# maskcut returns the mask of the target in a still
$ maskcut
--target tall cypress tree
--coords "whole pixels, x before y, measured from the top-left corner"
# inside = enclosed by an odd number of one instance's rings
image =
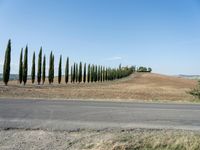
[[[83,80],[84,84],[86,81],[86,62],[84,65],[84,69]]]
[[[31,77],[32,85],[35,81],[35,51],[33,54],[32,65],[31,73]]]
[[[106,68],[106,74],[105,79],[107,82],[108,78],[108,68]]]
[[[75,79],[76,77],[76,82],[78,82],[78,74],[79,76],[78,71],[78,64],[76,64],[76,75]]]
[[[41,72],[42,66],[42,48],[41,46],[40,51],[38,57],[38,66],[37,79],[38,84],[40,84],[41,80],[41,74],[42,70]]]
[[[62,73],[62,54],[60,57],[58,71],[58,83],[60,84],[61,83]]]
[[[6,86],[7,86],[9,80],[10,74],[10,69],[11,55],[11,41],[9,38],[8,42],[5,54],[4,64],[3,71],[3,81]]]
[[[98,76],[97,80],[99,83],[101,74],[101,69],[99,65],[98,67],[98,73],[96,74],[98,74],[97,78]]]
[[[43,61],[42,74],[42,83],[44,84],[45,83],[46,75],[46,56],[44,54]]]
[[[26,46],[24,55],[24,59],[23,70],[23,78],[24,86],[26,84],[27,80],[28,66],[28,46]]]
[[[73,66],[71,66],[71,83],[73,83]]]
[[[102,65],[100,68],[100,80],[102,83]]]
[[[52,57],[52,84],[54,81],[54,54]]]
[[[67,57],[66,65],[65,70],[65,82],[67,85],[69,78],[69,57]],[[71,72],[72,72],[72,71],[71,70]]]
[[[79,68],[79,74],[78,79],[79,77],[78,81],[79,79],[79,83],[82,82],[82,63],[80,61]]]
[[[95,81],[94,80],[94,65],[92,65],[91,68],[91,82]]]
[[[95,70],[94,73],[95,71],[94,77],[95,75],[95,82],[97,82],[98,74],[97,69],[97,65],[95,65]]]
[[[23,47],[21,50],[19,64],[19,83],[21,84],[22,83],[23,75]]]
[[[50,85],[52,81],[52,56],[53,58],[52,54],[53,56],[52,52],[53,51],[51,51],[49,59],[49,74],[48,76],[49,82]]]
[[[88,84],[90,81],[91,75],[90,64],[88,66],[87,78]]]
[[[76,70],[76,64],[74,62],[73,69],[73,84],[75,82]]]
[[[105,80],[105,67],[103,67],[103,72],[102,77],[103,83]]]
[[[32,61],[32,66],[31,75],[32,85],[35,81],[35,53],[34,51]]]

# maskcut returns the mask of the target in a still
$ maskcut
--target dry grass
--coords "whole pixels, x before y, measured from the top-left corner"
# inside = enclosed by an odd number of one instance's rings
[[[132,129],[134,130],[126,131],[111,130],[109,131],[79,131],[73,132],[61,131],[63,132],[55,131],[56,132],[48,131],[36,130],[32,131],[26,130],[16,130],[0,131],[0,149],[19,149],[23,150],[28,149],[44,149],[52,150],[57,149],[62,150],[66,149],[71,150],[76,150],[80,149],[85,150],[200,150],[200,133],[198,132],[187,131],[173,130],[160,130],[138,129]]]
[[[44,85],[32,85],[29,80],[27,86],[19,85],[16,80],[9,82],[9,86],[5,87],[1,81],[0,86],[0,97],[9,98],[34,98],[57,99],[97,99],[95,100],[102,99],[107,100],[112,99],[121,101],[121,100],[125,101],[140,100],[159,100],[182,101],[191,101],[194,99],[189,95],[185,92],[196,86],[197,82],[194,80],[185,79],[176,77],[172,77],[163,75],[156,74],[142,73],[137,73],[123,79],[115,81],[102,83],[78,84],[72,84],[70,83],[66,85],[63,80],[62,84],[58,85],[56,80],[54,85],[48,85],[48,82]]]

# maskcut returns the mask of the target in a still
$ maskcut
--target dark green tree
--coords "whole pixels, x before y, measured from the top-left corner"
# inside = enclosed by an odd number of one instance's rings
[[[108,68],[106,68],[105,77],[106,82],[108,79]]]
[[[24,86],[26,84],[27,80],[28,66],[28,46],[26,46],[24,55],[24,59],[23,70],[23,78]]]
[[[103,74],[102,72],[102,79],[104,83],[105,79],[105,67],[103,67],[103,72],[102,70]]]
[[[54,54],[52,57],[52,84],[54,81]]]
[[[94,80],[94,65],[92,65],[91,68],[91,82],[95,81]]]
[[[99,83],[101,74],[100,66],[98,66],[98,79],[97,79]]]
[[[43,61],[42,74],[42,83],[44,84],[45,83],[46,75],[46,56],[44,54]]]
[[[38,66],[37,79],[38,84],[40,84],[41,80],[42,66],[42,48],[41,46],[40,51],[38,57]]]
[[[3,70],[3,81],[6,86],[7,86],[7,85],[9,81],[10,73],[10,69],[11,55],[11,41],[9,38],[7,46],[5,53],[4,65]]]
[[[80,79],[78,79],[80,84],[81,81],[82,83],[82,62],[80,62],[79,67],[79,73],[78,78]]]
[[[95,65],[95,75],[94,73],[95,77],[95,82],[97,82],[98,78],[98,72],[97,65]]]
[[[23,75],[23,47],[21,50],[19,64],[19,83],[21,84],[22,83]]]
[[[53,58],[52,54],[53,56],[52,52],[53,51],[51,51],[49,59],[49,73],[48,77],[49,81],[49,84],[51,84],[52,78],[52,56]]]
[[[89,84],[91,76],[90,64],[88,64],[87,77],[87,81]]]
[[[61,83],[62,73],[62,54],[60,57],[58,71],[58,83],[60,84]]]
[[[85,62],[84,67],[83,80],[84,84],[86,81],[86,64]]]
[[[79,73],[78,72],[78,64],[76,64],[76,72],[75,75],[76,73],[75,79],[76,77],[76,82],[78,82]]]
[[[35,53],[34,51],[32,61],[32,66],[31,75],[32,85],[35,81]]]
[[[65,70],[65,82],[67,85],[69,78],[69,58],[67,57],[66,65]]]
[[[73,84],[75,82],[76,78],[76,63],[74,63],[73,70]]]
[[[71,83],[73,83],[73,66],[71,66]]]

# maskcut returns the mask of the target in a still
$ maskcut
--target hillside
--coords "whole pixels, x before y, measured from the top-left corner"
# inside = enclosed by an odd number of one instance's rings
[[[47,83],[39,86],[30,84],[30,80],[25,87],[22,85],[17,84],[17,81],[13,81],[9,82],[9,86],[5,87],[1,80],[0,85],[0,97],[15,98],[31,98],[64,99],[111,99],[127,101],[138,100],[164,100],[181,101],[179,100],[189,101],[194,98],[189,95],[185,92],[196,86],[197,81],[181,78],[162,75],[158,74],[148,73],[136,73],[126,78],[119,80],[102,83],[78,84],[72,84],[70,83],[66,85],[63,80],[62,85],[58,85],[56,81],[52,86]]]

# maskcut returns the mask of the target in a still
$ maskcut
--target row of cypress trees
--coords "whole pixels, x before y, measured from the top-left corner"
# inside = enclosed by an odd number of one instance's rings
[[[122,69],[121,65],[117,68],[110,68],[103,66],[98,65],[90,64],[87,65],[86,63],[82,64],[82,62],[78,63],[74,63],[71,67],[71,73],[70,75],[69,68],[69,57],[67,57],[67,60],[65,66],[65,83],[69,83],[69,77],[71,77],[71,83],[79,83],[83,82],[84,83],[89,82],[87,83],[94,82],[101,82],[118,79],[125,77],[129,75],[134,72],[135,68],[133,67],[123,67]],[[33,85],[35,82],[35,78],[37,77],[37,83],[40,84],[44,84],[46,79],[46,56],[42,54],[42,48],[41,46],[38,56],[38,60],[37,75],[36,77],[36,65],[35,61],[36,57],[35,52],[33,54],[32,60],[31,77],[31,81]],[[27,81],[28,67],[28,46],[26,46],[23,54],[23,47],[21,50],[19,64],[19,83],[25,85]],[[4,63],[3,74],[3,80],[6,86],[8,84],[10,72],[11,50],[11,40],[9,40],[8,43],[6,50]],[[52,51],[51,52],[49,58],[49,66],[48,79],[50,85],[54,82],[54,55]],[[62,55],[60,55],[58,70],[58,82],[60,85],[62,78]]]

